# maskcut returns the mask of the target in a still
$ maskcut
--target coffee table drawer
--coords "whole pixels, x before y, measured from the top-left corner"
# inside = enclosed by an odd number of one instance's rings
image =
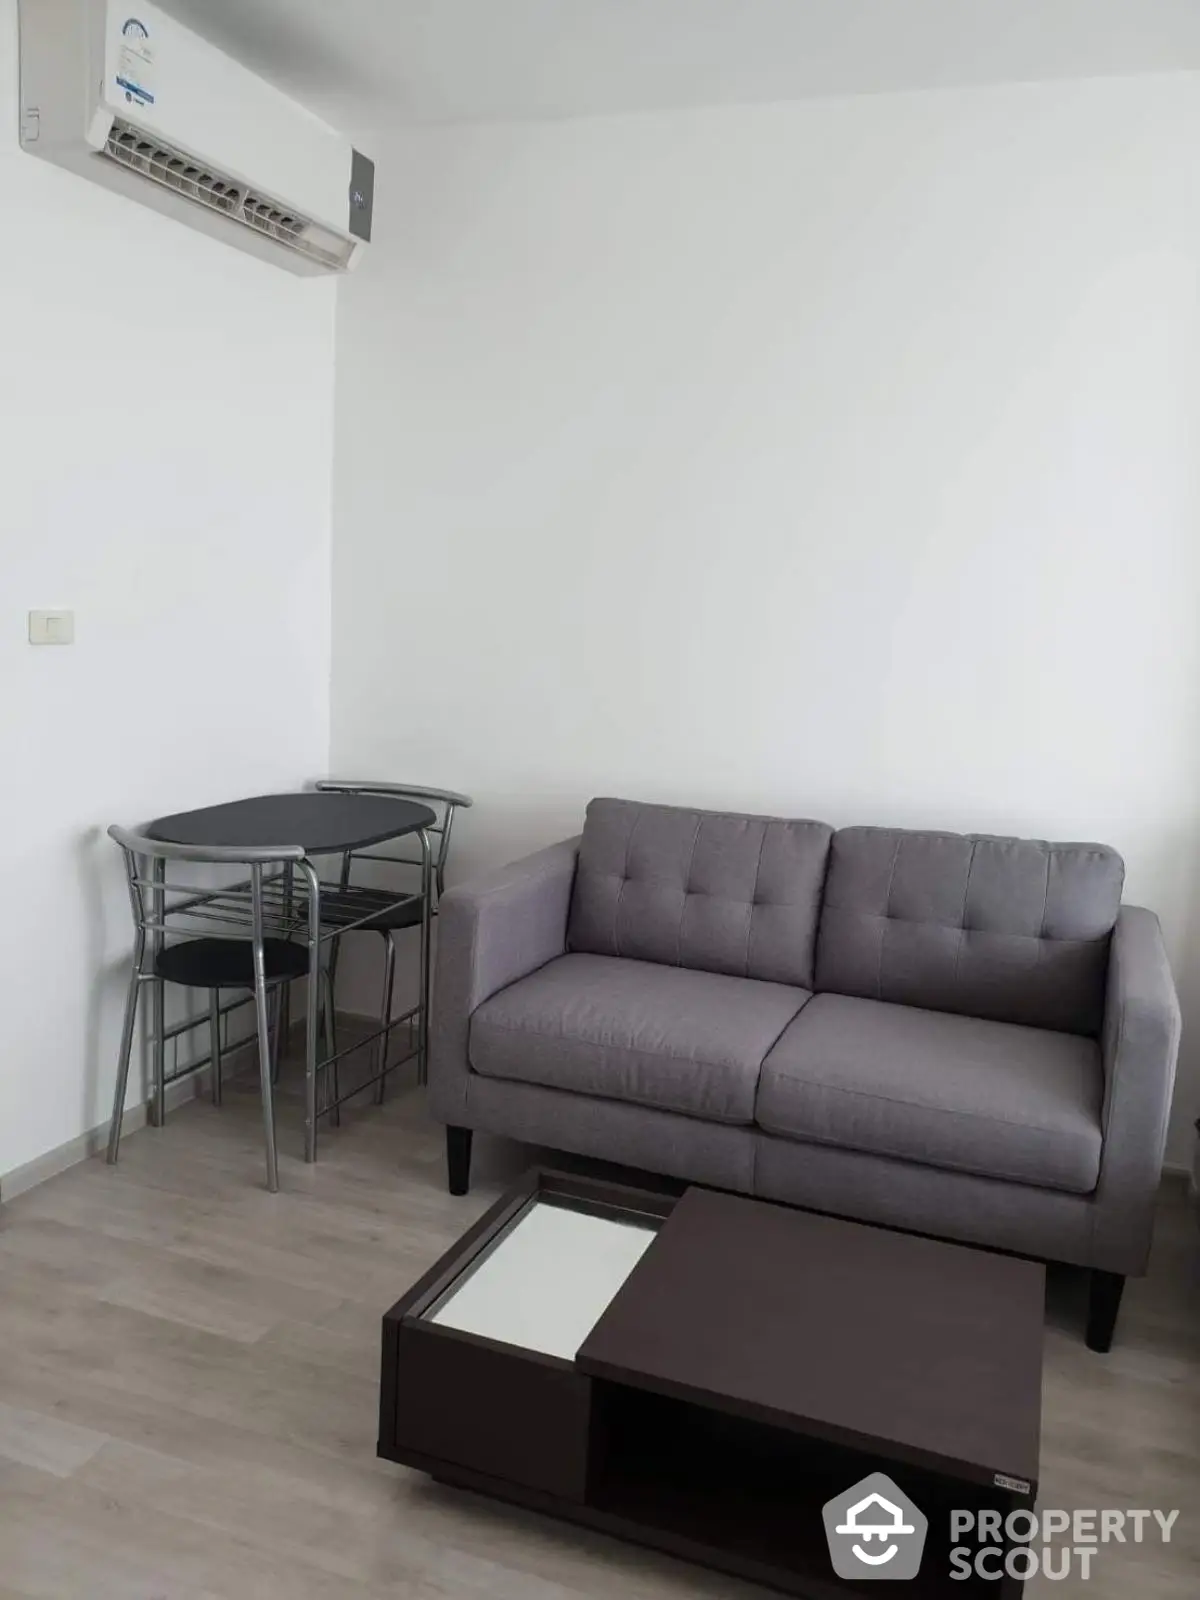
[[[384,1317],[379,1454],[438,1476],[455,1468],[582,1505],[587,1487],[592,1380],[575,1367],[575,1353],[650,1246],[675,1199],[558,1174],[536,1173],[491,1211]]]
[[[561,1366],[418,1323],[400,1328],[397,1346],[393,1459],[410,1456],[410,1464],[429,1468],[430,1461],[439,1461],[582,1502],[585,1493],[591,1381]]]

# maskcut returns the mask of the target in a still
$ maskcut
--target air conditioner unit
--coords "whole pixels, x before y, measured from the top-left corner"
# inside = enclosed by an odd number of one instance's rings
[[[341,272],[353,266],[372,233],[374,164],[321,120],[151,4],[135,0],[19,0],[22,147],[299,273]]]

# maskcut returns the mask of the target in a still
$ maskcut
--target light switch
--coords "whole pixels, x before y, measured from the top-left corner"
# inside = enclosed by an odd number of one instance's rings
[[[74,612],[70,610],[36,610],[30,612],[28,619],[29,641],[32,645],[70,645],[74,643]]]

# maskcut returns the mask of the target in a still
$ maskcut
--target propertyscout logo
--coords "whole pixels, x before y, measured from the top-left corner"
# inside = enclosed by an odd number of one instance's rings
[[[996,1510],[954,1510],[949,1513],[949,1578],[961,1582],[972,1578],[1025,1580],[1040,1575],[1051,1582],[1071,1577],[1089,1579],[1099,1547],[1111,1543],[1169,1543],[1179,1510],[1045,1510],[1039,1514],[1021,1508],[1005,1515]],[[920,1575],[929,1522],[910,1498],[885,1473],[873,1473],[826,1504],[822,1512],[834,1572],[840,1579],[909,1581]]]
[[[928,1526],[927,1519],[891,1479],[881,1472],[872,1474],[851,1489],[829,1501],[822,1510],[833,1568],[838,1577],[849,1579],[913,1579],[919,1574]]]

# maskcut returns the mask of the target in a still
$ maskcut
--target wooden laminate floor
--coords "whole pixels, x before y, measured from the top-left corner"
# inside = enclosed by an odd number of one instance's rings
[[[748,1597],[762,1592],[670,1560],[453,1491],[375,1459],[379,1315],[531,1160],[529,1150],[477,1139],[477,1181],[469,1199],[446,1194],[440,1132],[426,1120],[417,1090],[400,1087],[385,1108],[348,1109],[342,1130],[326,1134],[318,1166],[303,1166],[295,1076],[281,1104],[281,1193],[265,1192],[257,1097],[252,1084],[229,1085],[222,1111],[198,1101],[127,1141],[117,1170],[94,1159],[0,1209],[0,1600],[544,1600],[666,1600],[670,1597]],[[1200,1235],[1179,1190],[1165,1193],[1152,1275],[1128,1289],[1116,1350],[1099,1358],[1081,1343],[1082,1286],[1074,1274],[1058,1274],[1052,1286],[1045,1383],[1042,1505],[1180,1508],[1170,1546],[1108,1546],[1097,1555],[1091,1582],[1035,1580],[1025,1592],[1106,1600],[1195,1600],[1200,1594]]]

